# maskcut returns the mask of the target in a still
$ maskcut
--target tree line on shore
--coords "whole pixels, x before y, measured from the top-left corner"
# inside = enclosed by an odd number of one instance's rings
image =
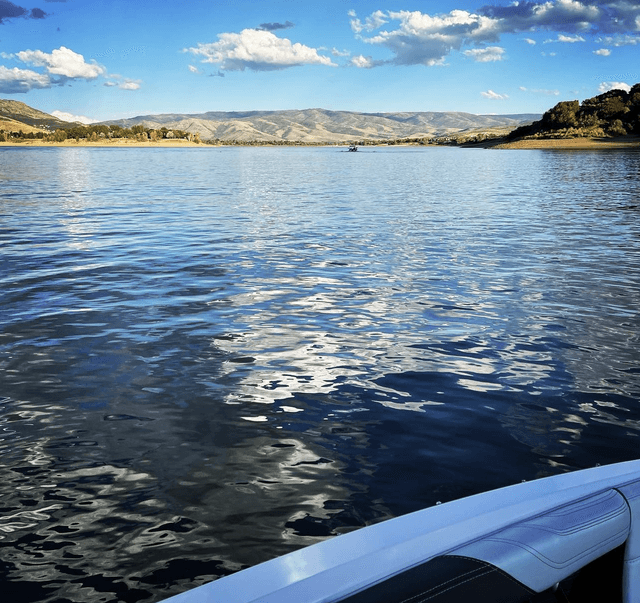
[[[130,128],[125,128],[115,125],[94,125],[90,126],[77,126],[46,132],[41,131],[35,132],[11,131],[0,130],[0,142],[35,140],[40,140],[44,142],[62,142],[69,140],[96,142],[109,140],[126,139],[142,142],[176,139],[181,139],[193,142],[214,145],[247,146],[323,146],[330,145],[341,146],[354,144],[358,146],[363,146],[415,144],[421,145],[432,144],[455,144],[455,140],[450,137],[418,138],[394,139],[386,140],[366,139],[355,141],[331,142],[322,142],[278,140],[252,140],[246,141],[234,139],[229,140],[215,139],[202,140],[199,134],[194,134],[181,130],[170,130],[165,127],[158,129],[145,128],[141,125],[135,125]]]
[[[561,102],[545,113],[541,120],[514,130],[506,137],[510,140],[524,137],[531,138],[551,138],[610,137],[640,134],[640,82],[628,90],[614,89],[592,98],[584,100],[581,105],[578,100]]]
[[[155,141],[166,139],[183,139],[198,143],[201,142],[199,134],[194,134],[181,130],[164,128],[156,129],[146,128],[142,125],[135,125],[128,129],[117,125],[100,125],[78,125],[67,128],[60,128],[52,132],[46,132],[40,131],[36,132],[10,131],[0,130],[0,142],[15,140],[41,140],[45,142],[61,142],[72,139],[96,142],[113,139],[128,139],[140,142]]]
[[[628,90],[614,89],[580,103],[576,100],[561,102],[546,112],[540,120],[517,128],[508,133],[497,131],[462,131],[428,137],[418,137],[388,140],[371,139],[349,140],[338,142],[271,140],[223,140],[219,139],[201,140],[200,135],[177,129],[159,128],[147,128],[139,124],[128,128],[117,125],[96,124],[92,125],[72,124],[66,127],[50,131],[26,127],[32,131],[19,130],[15,131],[0,130],[0,142],[18,142],[37,139],[46,142],[62,142],[69,140],[96,142],[121,139],[127,139],[139,142],[158,141],[172,139],[215,145],[258,146],[306,146],[355,144],[359,146],[408,144],[419,145],[458,145],[468,143],[476,143],[503,138],[508,141],[523,138],[564,138],[625,136],[632,134],[640,135],[640,82]]]

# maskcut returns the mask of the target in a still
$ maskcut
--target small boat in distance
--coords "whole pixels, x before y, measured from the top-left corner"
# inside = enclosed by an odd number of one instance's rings
[[[171,597],[163,603],[399,603],[403,602],[456,603],[463,600],[479,603],[538,603],[564,600],[574,602],[573,593],[605,590],[605,596],[593,600],[613,600],[629,603],[640,602],[640,460],[636,460],[546,477],[444,503],[331,538]]]
[[[358,151],[358,147],[354,144],[353,144],[348,148],[349,152],[356,152]]]

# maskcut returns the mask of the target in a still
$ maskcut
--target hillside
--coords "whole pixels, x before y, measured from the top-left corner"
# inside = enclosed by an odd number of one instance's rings
[[[63,121],[53,116],[35,109],[21,102],[4,99],[0,99],[0,119],[5,118],[36,128],[50,130],[68,127],[75,125]],[[0,129],[8,129],[1,126]]]
[[[142,126],[146,129],[182,131],[200,135],[201,139],[228,142],[269,142],[340,143],[359,140],[384,141],[412,138],[430,138],[468,132],[497,131],[508,131],[541,116],[534,114],[500,115],[477,115],[460,112],[424,112],[364,113],[318,109],[303,110],[224,112],[210,112],[199,114],[169,114],[147,115],[126,119],[107,121],[95,125],[119,126],[123,128]],[[20,130],[18,122],[34,128],[52,131],[58,129],[68,130],[80,125],[63,121],[20,102],[0,99],[0,120],[6,120],[0,128],[10,132]],[[30,130],[22,128],[25,133]]]
[[[40,132],[44,132],[43,129],[28,125],[22,122],[9,118],[5,118],[0,116],[0,131],[4,130],[6,132],[22,132],[25,134]]]
[[[440,136],[465,130],[472,130],[507,127],[512,128],[538,118],[536,114],[506,115],[477,115],[459,112],[364,113],[318,109],[303,110],[228,112],[211,112],[200,114],[165,114],[140,116],[128,119],[102,122],[107,125],[116,125],[129,128],[135,125],[156,129],[162,128],[177,129],[200,134],[201,138],[225,141],[292,141],[309,143],[350,141],[364,139],[381,141],[408,138],[418,138]]]
[[[622,137],[640,134],[640,83],[634,85],[629,92],[617,89],[609,91],[595,97],[583,101],[581,105],[578,100],[561,102],[545,113],[539,121],[515,129],[507,136],[507,140],[592,138]]]

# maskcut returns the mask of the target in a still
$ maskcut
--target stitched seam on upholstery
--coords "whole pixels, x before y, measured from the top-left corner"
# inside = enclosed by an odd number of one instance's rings
[[[451,586],[450,587],[421,599],[415,603],[423,603],[433,598],[456,588],[459,586],[477,579],[478,578],[485,576],[496,571],[497,570],[490,568],[492,569],[487,569],[481,574],[474,576],[469,577],[468,579]],[[415,596],[421,596],[428,593],[428,590],[427,592]]]
[[[496,566],[489,566],[503,576],[507,578],[514,583],[520,587],[528,590],[532,593],[534,592],[527,586],[516,579],[508,573],[500,568]],[[452,557],[456,557],[465,559],[469,559],[473,561],[477,561],[479,560],[474,558],[461,555],[446,555]]]
[[[417,597],[421,597],[454,581],[467,576],[472,576],[463,582],[463,583],[470,580],[474,578],[471,574],[476,574],[479,572],[484,571],[488,568],[485,566],[483,567],[478,567],[468,571],[461,575],[441,583],[427,590],[421,592],[401,601],[400,603],[408,603],[417,598]],[[451,587],[441,592],[446,592],[446,590],[450,590]],[[489,568],[492,570],[494,568]]]

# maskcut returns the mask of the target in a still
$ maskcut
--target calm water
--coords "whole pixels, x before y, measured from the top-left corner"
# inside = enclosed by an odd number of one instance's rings
[[[0,589],[20,603],[154,602],[223,575],[336,534],[468,494],[537,477],[640,457],[640,152],[487,151],[438,148],[377,148],[349,154],[331,148],[59,149],[0,148]]]

